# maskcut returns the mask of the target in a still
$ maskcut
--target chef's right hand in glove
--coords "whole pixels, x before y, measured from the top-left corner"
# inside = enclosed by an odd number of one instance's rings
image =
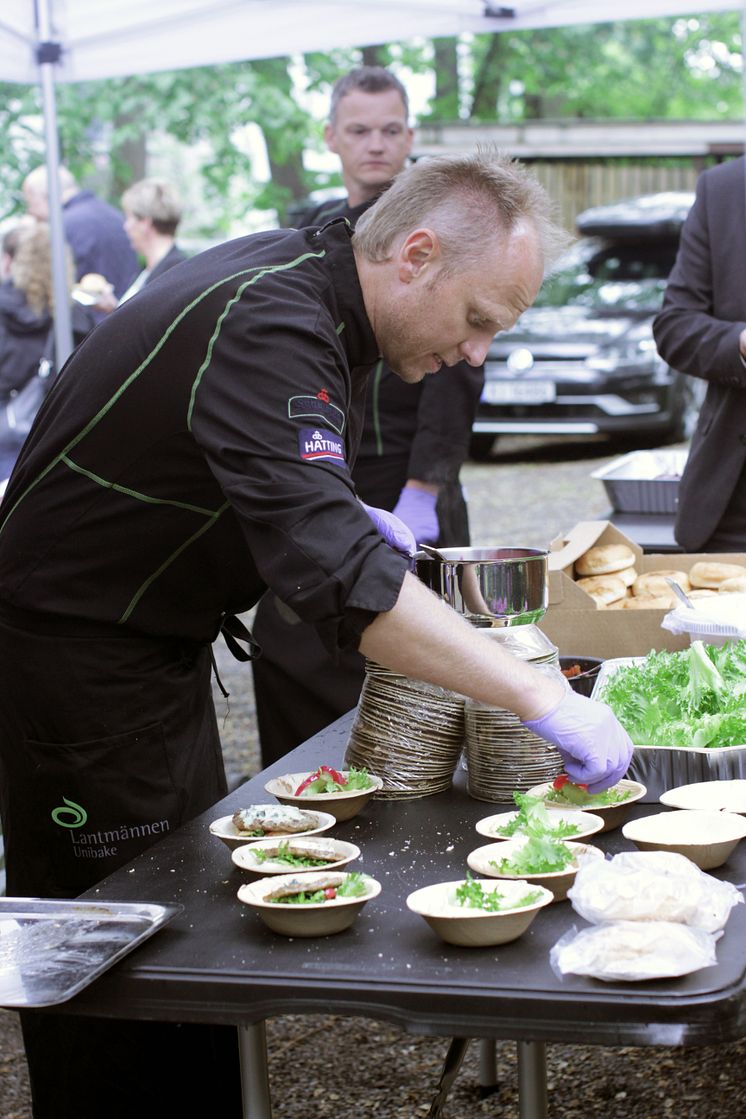
[[[378,531],[390,546],[404,555],[411,556],[417,551],[417,543],[411,529],[401,520],[389,511],[369,506],[364,503],[360,502]]]
[[[528,729],[556,746],[563,760],[567,774],[574,783],[587,785],[589,793],[601,792],[616,783],[625,773],[631,760],[633,747],[630,737],[618,721],[608,705],[567,690],[557,705],[541,718],[523,722]]]

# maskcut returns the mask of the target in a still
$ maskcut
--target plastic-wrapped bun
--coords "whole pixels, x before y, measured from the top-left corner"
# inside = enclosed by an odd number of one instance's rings
[[[716,964],[716,942],[723,933],[712,933],[672,922],[620,921],[567,932],[551,949],[550,962],[555,973],[561,976],[569,973],[588,976],[607,981],[637,981],[680,976]]]
[[[705,873],[686,857],[677,853],[652,851],[648,852],[623,852],[606,861],[594,860],[583,864],[568,895],[576,912],[592,924],[614,921],[672,922],[711,932],[723,930],[733,906],[744,901],[738,889],[731,883],[719,880]]]

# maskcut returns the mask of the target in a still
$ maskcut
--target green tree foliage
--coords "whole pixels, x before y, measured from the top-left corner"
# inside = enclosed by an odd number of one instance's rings
[[[220,228],[204,229],[205,234],[226,232],[234,218],[253,208],[277,208],[281,214],[289,202],[318,187],[341,183],[337,174],[310,174],[303,166],[303,152],[310,147],[323,148],[322,123],[298,103],[298,83],[327,100],[333,80],[364,59],[388,65],[403,75],[436,72],[435,94],[421,119],[511,122],[538,116],[633,119],[740,119],[743,115],[740,20],[736,12],[672,19],[633,21],[429,41],[308,54],[301,60],[271,59],[58,87],[58,113],[64,159],[81,180],[98,182],[115,203],[128,183],[148,172],[144,158],[147,136],[165,132],[187,146],[203,142],[210,155],[200,166],[206,199],[220,200]],[[0,190],[0,220],[20,208],[18,193],[24,174],[43,159],[43,133],[38,89],[0,83],[0,157],[5,172]],[[272,176],[268,185],[258,181],[240,132],[249,121],[262,129]]]

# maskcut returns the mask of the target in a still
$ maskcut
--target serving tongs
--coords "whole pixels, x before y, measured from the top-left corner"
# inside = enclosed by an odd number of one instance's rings
[[[689,609],[696,610],[696,608],[691,600],[678,582],[669,576],[664,576],[665,580],[682,603]]]

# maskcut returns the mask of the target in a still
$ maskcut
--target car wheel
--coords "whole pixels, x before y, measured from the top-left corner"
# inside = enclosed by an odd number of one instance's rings
[[[670,427],[665,433],[666,442],[689,442],[695,430],[699,414],[705,395],[707,386],[706,382],[698,378],[678,373],[673,385],[671,410],[672,420]]]
[[[497,437],[489,434],[472,434],[469,447],[469,454],[472,460],[479,462],[487,461],[491,457],[491,453]]]

